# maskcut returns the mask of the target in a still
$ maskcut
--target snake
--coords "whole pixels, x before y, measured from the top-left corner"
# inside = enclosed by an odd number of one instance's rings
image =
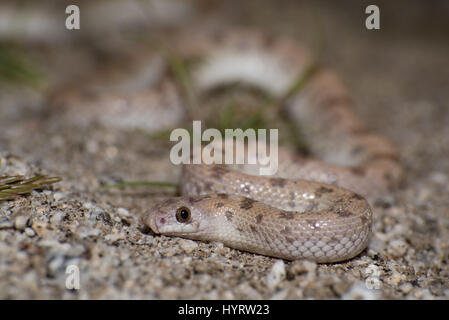
[[[259,176],[244,166],[192,164],[183,164],[180,182],[180,196],[167,199],[157,204],[142,216],[142,222],[157,234],[221,243],[234,249],[289,260],[307,259],[321,263],[341,262],[356,257],[367,247],[372,233],[373,211],[369,201],[391,193],[398,185],[402,172],[397,149],[388,139],[371,131],[352,110],[354,104],[343,82],[333,70],[319,65],[298,92],[286,95],[298,80],[306,74],[315,59],[308,49],[291,38],[283,36],[271,37],[255,30],[231,29],[224,32],[204,30],[181,37],[174,47],[184,56],[201,57],[200,62],[191,69],[192,85],[199,94],[221,86],[237,82],[259,88],[280,99],[286,97],[282,110],[307,142],[312,156],[301,156],[283,147],[279,148],[279,168],[276,176]],[[127,61],[130,66],[112,76],[110,71],[90,76],[73,90],[65,91],[54,98],[53,103],[73,121],[86,124],[95,121],[107,126],[122,128],[142,128],[146,130],[158,130],[178,124],[185,116],[185,103],[179,90],[165,74],[167,60],[153,49],[148,52],[141,50]]]

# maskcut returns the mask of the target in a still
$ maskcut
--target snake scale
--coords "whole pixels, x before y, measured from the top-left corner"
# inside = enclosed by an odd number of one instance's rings
[[[332,70],[320,67],[300,90],[287,98],[284,109],[289,119],[299,127],[314,157],[300,157],[283,148],[279,148],[279,169],[276,177],[257,176],[225,165],[183,165],[181,181],[181,197],[166,200],[148,211],[142,221],[156,233],[207,241],[217,241],[236,249],[290,260],[308,259],[323,263],[343,261],[356,256],[366,248],[370,237],[373,218],[372,209],[367,201],[389,193],[398,183],[401,173],[397,150],[387,139],[371,132],[351,110],[352,102],[342,82]],[[126,70],[113,73],[106,71],[99,75],[90,77],[83,84],[83,89],[70,90],[54,98],[54,104],[74,121],[85,123],[96,121],[108,126],[154,130],[176,126],[185,116],[185,104],[175,85],[165,75],[167,63],[163,56],[153,50],[149,53],[143,50],[131,57]],[[177,44],[177,50],[187,56],[200,56],[202,61],[191,70],[194,89],[199,93],[230,83],[239,82],[263,89],[275,97],[282,98],[313,62],[313,57],[305,48],[289,38],[281,37],[271,38],[254,31],[235,30],[217,34],[204,33],[191,35]]]

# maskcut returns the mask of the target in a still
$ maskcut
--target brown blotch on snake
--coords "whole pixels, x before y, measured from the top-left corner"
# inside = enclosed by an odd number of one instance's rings
[[[364,216],[362,216],[360,217],[362,224],[366,224],[368,221],[368,219]]]
[[[177,202],[176,199],[172,198],[171,198],[164,200],[162,203],[162,205],[166,205],[167,206]]]
[[[337,208],[336,212],[339,216],[343,217],[347,217],[353,214],[351,213],[353,212],[347,211],[349,210],[341,209],[342,208],[338,209]]]
[[[221,199],[226,200],[224,199],[228,199],[229,195],[228,197],[228,194],[222,193],[218,193],[217,196]]]
[[[262,222],[263,218],[263,214],[260,214],[256,216],[256,223],[259,224]]]
[[[278,216],[281,218],[285,219],[290,220],[294,218],[294,213],[287,211],[281,211]]]
[[[270,181],[271,185],[277,187],[284,187],[286,182],[285,179],[281,178],[271,178]]]
[[[232,213],[234,212],[228,211],[225,212],[226,219],[230,222],[231,222],[234,214]]]
[[[244,198],[241,203],[240,206],[241,209],[248,210],[252,208],[255,201],[255,200],[248,198]]]
[[[189,197],[188,200],[191,204],[193,204],[201,201],[205,199],[210,198],[210,196],[208,195],[200,195],[202,196],[193,197]]]
[[[224,203],[218,202],[216,204],[216,208],[220,208],[224,206]]]
[[[363,199],[365,198],[360,195],[356,193],[354,193],[351,198],[351,199],[358,200],[365,200]]]
[[[332,193],[334,190],[330,188],[322,186],[318,188],[315,193],[320,197],[324,194],[328,193]]]

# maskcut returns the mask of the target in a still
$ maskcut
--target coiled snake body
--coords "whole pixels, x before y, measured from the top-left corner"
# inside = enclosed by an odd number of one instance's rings
[[[282,147],[279,151],[279,171],[276,177],[256,176],[221,165],[184,165],[181,183],[181,197],[167,200],[148,211],[143,220],[154,232],[200,240],[221,242],[230,247],[260,254],[292,260],[305,258],[321,262],[334,262],[349,259],[360,253],[368,244],[372,223],[372,211],[365,198],[372,199],[389,192],[398,182],[401,172],[397,151],[388,140],[369,131],[350,109],[351,102],[343,85],[332,71],[320,68],[299,92],[289,97],[285,104],[285,110],[291,120],[299,126],[316,158],[300,158]],[[179,46],[182,54],[202,56],[202,63],[192,71],[194,86],[200,93],[226,83],[243,82],[264,89],[276,97],[283,97],[312,62],[311,55],[302,47],[286,38],[269,39],[255,32],[238,30],[219,36],[191,36]],[[177,124],[182,117],[182,100],[168,81],[152,91],[127,92],[118,97],[124,102],[114,109],[110,98],[99,95],[88,103],[78,102],[74,118],[86,117],[89,112],[83,112],[81,105],[95,104],[97,121],[120,127],[142,127],[150,129]],[[154,74],[145,72],[143,78],[152,79],[161,74],[161,57],[152,58]],[[64,101],[75,101],[73,95]],[[144,121],[149,118],[156,121]]]

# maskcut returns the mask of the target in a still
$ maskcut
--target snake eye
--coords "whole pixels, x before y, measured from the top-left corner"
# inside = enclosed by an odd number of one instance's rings
[[[190,210],[186,207],[181,207],[177,209],[176,213],[176,217],[177,221],[182,223],[186,223],[190,222],[191,218],[191,214]]]

